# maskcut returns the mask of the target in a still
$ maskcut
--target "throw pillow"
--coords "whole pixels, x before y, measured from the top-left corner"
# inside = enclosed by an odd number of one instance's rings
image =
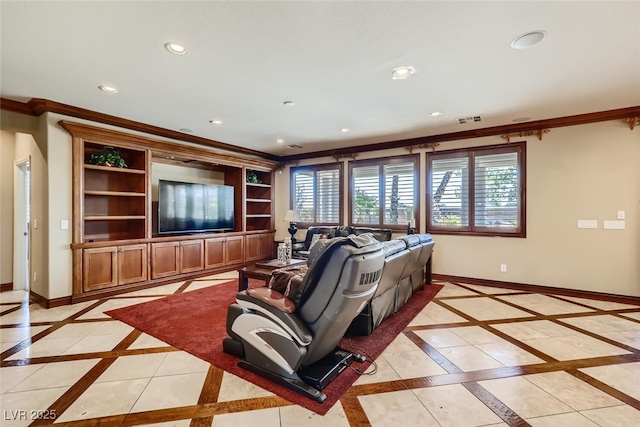
[[[308,270],[308,265],[303,265],[295,268],[286,268],[273,270],[271,277],[268,284],[268,288],[272,289],[282,294],[289,299],[294,300],[298,293],[301,285]]]
[[[312,239],[309,248],[310,249],[316,244],[321,237],[321,235],[319,234],[314,234],[312,237]]]

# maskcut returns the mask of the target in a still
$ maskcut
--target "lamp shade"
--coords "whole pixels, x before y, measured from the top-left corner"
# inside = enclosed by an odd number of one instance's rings
[[[294,210],[287,210],[287,211],[284,218],[283,217],[283,221],[294,222],[300,222],[301,220],[298,211]]]

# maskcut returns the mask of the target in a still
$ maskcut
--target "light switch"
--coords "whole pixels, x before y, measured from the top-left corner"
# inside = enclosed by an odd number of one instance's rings
[[[604,223],[604,229],[625,229],[626,224],[624,220],[605,220]]]
[[[69,221],[67,220],[61,220],[60,225],[60,229],[63,230],[68,230],[69,228]]]
[[[617,219],[620,220],[624,220],[625,218],[625,211],[621,210],[617,211]]]
[[[577,228],[584,229],[597,229],[598,227],[598,221],[596,220],[578,220],[577,223]]]
[[[33,221],[33,227],[34,229],[38,229],[38,221],[39,220],[35,219]]]

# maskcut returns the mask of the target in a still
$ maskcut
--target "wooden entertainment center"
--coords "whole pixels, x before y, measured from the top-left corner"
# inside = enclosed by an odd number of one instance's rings
[[[59,124],[72,135],[73,164],[73,234],[71,247],[73,255],[73,289],[72,302],[76,302],[152,286],[172,280],[184,280],[198,276],[236,269],[260,260],[272,258],[275,228],[273,215],[274,205],[273,172],[277,166],[276,162],[263,159],[244,158],[214,152],[202,148],[155,140],[140,136],[62,120]],[[234,231],[198,233],[187,235],[158,235],[155,227],[157,220],[157,205],[153,198],[153,187],[152,164],[192,172],[203,179],[215,179],[222,184],[234,187]],[[127,164],[126,168],[90,164],[90,157],[105,147],[115,148]],[[246,182],[247,171],[253,171],[258,182]]]

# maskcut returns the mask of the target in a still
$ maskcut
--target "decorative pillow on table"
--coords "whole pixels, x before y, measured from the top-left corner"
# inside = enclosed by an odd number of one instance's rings
[[[282,294],[286,297],[293,300],[298,293],[301,284],[308,270],[307,264],[292,268],[285,268],[273,270],[272,274],[267,287],[276,291]]]

